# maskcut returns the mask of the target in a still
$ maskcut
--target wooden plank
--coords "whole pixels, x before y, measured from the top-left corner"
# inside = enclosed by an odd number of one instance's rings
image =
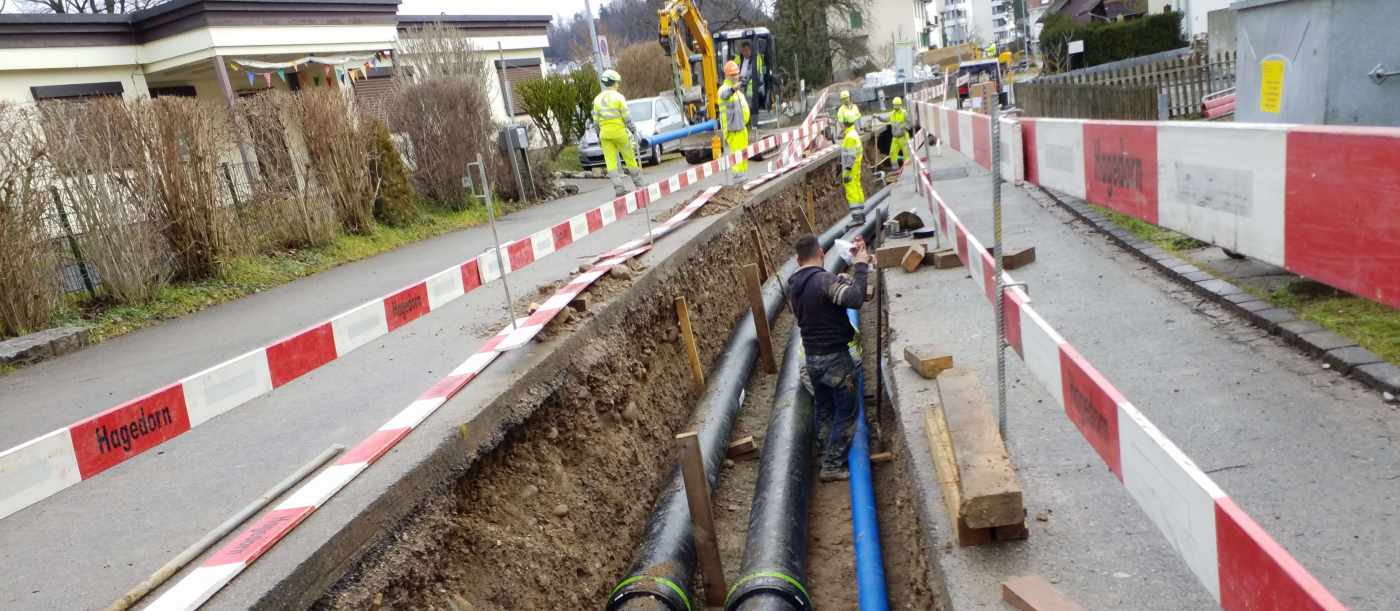
[[[894,457],[891,452],[883,452],[870,455],[870,461],[875,464],[893,461]]]
[[[1068,598],[1042,577],[1037,575],[1013,577],[1002,582],[1002,597],[1005,602],[1022,611],[1084,611],[1084,608]]]
[[[960,546],[981,544],[974,541],[958,516],[958,509],[961,504],[954,446],[946,426],[942,406],[936,403],[925,410],[926,433],[929,439],[929,444],[936,475],[944,501],[946,514],[950,522],[955,525],[954,534]]]
[[[893,245],[882,246],[875,251],[876,259],[876,268],[880,269],[900,266],[905,255],[914,245],[907,243],[897,243]]]
[[[693,536],[700,567],[706,604],[710,606],[723,606],[727,592],[721,558],[719,553],[708,484],[705,475],[702,454],[697,434],[693,431],[675,435],[680,447],[684,485],[693,527]]]
[[[905,359],[921,377],[928,379],[935,379],[941,372],[954,367],[954,359],[952,355],[945,354],[935,346],[930,344],[906,345],[904,352]]]
[[[767,279],[771,274],[773,270],[766,254],[760,233],[756,225],[750,229],[750,240],[759,269],[761,279]]]
[[[933,253],[933,264],[936,269],[952,269],[961,267],[961,261],[953,249],[945,249]]]
[[[726,452],[726,458],[739,458],[753,453],[757,451],[758,447],[754,437],[750,435],[731,442],[727,447]]]
[[[986,399],[975,371],[954,368],[940,373],[937,382],[947,431],[955,449],[959,503],[956,514],[972,528],[986,528],[1023,523],[1025,514],[1021,491],[1017,477],[997,428],[994,410]]]
[[[698,394],[703,392],[705,385],[705,376],[700,360],[686,301],[683,296],[675,298],[675,306],[677,313],[682,341],[685,347],[692,375],[693,390]]]
[[[765,372],[771,374],[777,374],[777,369],[773,349],[770,329],[766,316],[759,273],[757,265],[751,264],[744,266],[743,274],[751,307],[753,323],[759,344],[760,354],[759,360]]]
[[[1035,247],[1007,247],[1006,253],[1003,257],[1003,265],[1006,270],[1014,270],[1029,264],[1035,261]],[[988,249],[989,253],[995,256],[995,248],[993,247]]]

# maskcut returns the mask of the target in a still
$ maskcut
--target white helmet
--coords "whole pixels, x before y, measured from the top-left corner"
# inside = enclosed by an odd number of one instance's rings
[[[603,72],[600,78],[601,81],[604,86],[611,87],[617,85],[622,80],[620,74],[614,70],[608,69]]]

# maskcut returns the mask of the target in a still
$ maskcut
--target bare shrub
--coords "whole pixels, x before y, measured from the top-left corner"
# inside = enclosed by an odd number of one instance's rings
[[[622,78],[620,89],[623,94],[629,98],[652,97],[672,90],[672,58],[666,54],[659,42],[653,40],[628,46],[619,53],[617,61],[617,70]]]
[[[58,282],[59,264],[54,242],[45,221],[51,198],[45,188],[44,166],[46,153],[42,136],[38,133],[32,112],[0,101],[0,336],[22,335],[45,327],[60,304],[62,295]]]
[[[153,213],[161,208],[152,198],[158,192],[144,156],[144,145],[138,141],[140,115],[136,108],[114,97],[75,102],[48,102],[39,106],[53,174],[53,186],[63,204],[69,208],[86,257],[99,274],[108,293],[120,303],[145,303],[171,278],[171,256],[164,237],[164,219]]]
[[[301,91],[294,96],[297,120],[313,176],[332,201],[339,221],[346,230],[358,234],[368,234],[374,230],[373,209],[374,194],[369,172],[372,139],[362,133],[366,128],[365,123],[351,113],[347,99],[338,91],[323,89]]]
[[[438,24],[402,32],[394,60],[409,77],[397,94],[389,119],[389,128],[408,137],[414,161],[413,181],[420,194],[443,205],[461,208],[470,200],[461,181],[469,164],[481,156],[488,166],[493,184],[512,180],[507,159],[505,174],[499,172],[496,129],[491,116],[491,100],[482,84],[496,78],[487,60],[463,32]]]
[[[239,116],[247,130],[247,138],[256,157],[256,178],[252,181],[247,207],[260,249],[303,248],[329,243],[336,236],[337,224],[334,208],[330,198],[315,179],[306,151],[299,137],[299,110],[292,94],[280,91],[270,91],[258,95],[241,98],[238,103]]]
[[[132,185],[149,187],[153,192],[139,195],[139,200],[152,202],[156,207],[150,217],[161,219],[167,241],[173,251],[176,275],[184,279],[201,279],[216,276],[230,256],[244,250],[244,237],[233,217],[234,209],[221,204],[218,168],[221,155],[234,141],[228,111],[212,102],[187,98],[171,97],[126,103],[134,117],[133,126],[137,131],[134,143],[145,150],[137,159],[145,162],[144,169],[139,162],[133,164],[133,170],[149,172],[152,180],[135,180]]]

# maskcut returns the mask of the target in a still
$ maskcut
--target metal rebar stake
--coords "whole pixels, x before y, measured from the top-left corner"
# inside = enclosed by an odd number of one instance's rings
[[[996,287],[994,305],[996,324],[996,334],[997,412],[999,432],[1004,442],[1007,438],[1006,380],[1005,365],[1006,329],[1005,330],[1003,261],[1004,249],[1002,240],[1001,161],[1000,125],[999,120],[999,95],[994,91],[988,98],[987,104],[990,124],[993,222],[994,235],[995,283]]]
[[[927,179],[930,186],[929,198],[933,198],[933,191],[931,187],[933,181],[931,167],[933,156],[933,141],[935,137],[931,130],[926,129],[925,150],[924,175]],[[933,217],[931,220],[934,226],[935,244],[935,250],[942,250],[941,243],[941,233],[942,229],[939,225],[938,220],[940,216],[940,212],[935,208],[930,210]],[[932,120],[937,121],[936,117]]]
[[[477,152],[477,162],[468,164],[468,181],[470,177],[470,166],[475,165],[481,171],[482,179],[482,194],[483,202],[486,208],[495,246],[495,254],[504,291],[512,329],[515,329],[517,325],[513,302],[504,265],[504,258],[501,252],[501,245],[496,226],[489,183],[480,152]]]

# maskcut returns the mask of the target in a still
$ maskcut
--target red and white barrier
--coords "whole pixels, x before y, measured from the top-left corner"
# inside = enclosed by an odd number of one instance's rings
[[[1241,253],[1382,304],[1400,308],[1400,128],[1317,126],[1204,122],[1150,122],[1023,118],[1007,121],[1022,139],[1002,156],[1024,163],[1024,179],[1133,217]],[[939,116],[929,124],[950,146],[987,168],[987,135],[976,128],[979,114],[920,103],[927,107],[921,116]]]
[[[809,137],[820,129],[807,126],[765,138],[744,149],[681,172],[530,235],[502,245],[502,270],[492,249],[388,295],[366,303],[302,331],[219,364],[66,427],[61,428],[0,453],[0,519],[104,471],[328,363],[377,338],[387,334],[493,280],[524,267],[661,198],[728,168],[731,164],[780,145]]]
[[[504,328],[456,368],[368,437],[356,445],[332,465],[299,487],[273,509],[242,530],[153,603],[147,610],[190,610],[198,608],[373,463],[387,452],[476,377],[502,353],[526,344],[575,297],[599,278],[631,258],[647,251],[651,245],[643,238],[625,244],[603,255],[600,260],[563,287],[532,315]],[[653,230],[653,239],[658,239],[670,233],[707,203],[722,187],[710,187],[677,214]]]
[[[1002,294],[1008,343],[1023,360],[1034,378],[1042,385],[1210,593],[1224,609],[1342,610],[1343,606],[1162,433],[1032,307],[1030,297],[1019,287],[1010,287]],[[961,260],[989,303],[997,297],[993,259],[933,188],[923,162],[915,154],[914,161],[931,213],[943,235],[951,236]],[[1002,273],[1006,284],[1014,283],[1010,274]]]

